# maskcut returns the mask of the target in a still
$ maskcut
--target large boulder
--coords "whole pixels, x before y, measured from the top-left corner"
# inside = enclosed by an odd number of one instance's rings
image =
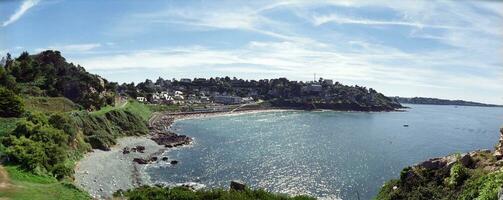
[[[232,180],[234,181],[231,181],[230,185],[230,189],[238,191],[244,191],[246,188],[246,183],[245,185],[242,181],[236,180]]]

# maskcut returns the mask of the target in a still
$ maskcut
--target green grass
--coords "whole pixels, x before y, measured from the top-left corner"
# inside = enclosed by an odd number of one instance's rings
[[[16,125],[19,120],[19,118],[0,118],[0,137],[10,132],[16,128]]]
[[[154,112],[175,112],[180,111],[180,106],[178,105],[172,105],[154,104],[148,104],[147,106]]]
[[[146,104],[140,103],[136,101],[129,101],[129,103],[122,109],[124,109],[138,116],[144,120],[144,121],[148,121],[153,113],[153,112]]]
[[[50,113],[57,112],[68,112],[76,110],[80,109],[79,108],[79,106],[68,99],[63,97],[27,97],[24,99],[25,105],[25,109],[28,111],[34,111]]]
[[[47,199],[59,199],[63,200],[66,199],[70,200],[91,199],[91,197],[85,192],[77,188],[71,183],[67,181],[57,181],[54,177],[37,175],[24,171],[17,166],[4,166],[10,177],[12,186],[5,190],[0,192],[0,199],[5,198],[15,200],[24,200]]]
[[[104,115],[109,112],[115,110],[125,110],[130,112],[138,116],[143,120],[148,121],[150,117],[154,111],[151,108],[151,107],[145,104],[137,102],[138,101],[128,101],[126,105],[108,106],[104,107],[101,109],[90,113],[91,115],[100,116]]]

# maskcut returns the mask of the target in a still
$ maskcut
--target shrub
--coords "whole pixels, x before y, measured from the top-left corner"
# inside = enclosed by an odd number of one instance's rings
[[[3,87],[0,87],[0,117],[19,117],[24,111],[24,105],[21,98],[12,91]]]
[[[462,182],[468,178],[468,176],[469,176],[467,171],[466,168],[459,163],[456,163],[451,167],[450,171],[450,175],[448,184],[452,186],[458,186],[464,183]]]

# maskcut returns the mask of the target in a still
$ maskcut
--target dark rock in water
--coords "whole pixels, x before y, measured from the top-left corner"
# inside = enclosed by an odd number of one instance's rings
[[[158,160],[158,157],[154,156],[150,158],[150,162],[154,162]]]
[[[163,133],[158,133],[151,138],[154,141],[158,144],[160,145],[164,145],[165,147],[170,148],[185,145],[190,144],[192,140],[190,137],[183,135],[178,135],[174,133],[170,132],[165,132]]]
[[[124,147],[123,150],[123,154],[129,154],[130,153],[130,149],[128,147]]]
[[[173,160],[169,163],[173,165],[179,164],[178,163],[178,161],[177,160]]]
[[[148,161],[144,159],[140,158],[135,158],[134,157],[133,162],[135,162],[139,164],[148,164]]]
[[[246,183],[245,185],[242,181],[234,180],[232,181],[231,181],[230,185],[230,189],[240,191],[244,191],[246,188]]]
[[[144,146],[138,145],[136,148],[137,151],[141,153],[144,153],[145,149],[145,147]]]
[[[409,127],[409,125],[408,124],[404,124],[403,127]]]
[[[167,161],[168,159],[168,157],[163,157],[162,159],[163,161]]]
[[[132,147],[134,148],[131,148],[131,152],[137,152],[137,151],[136,147]]]

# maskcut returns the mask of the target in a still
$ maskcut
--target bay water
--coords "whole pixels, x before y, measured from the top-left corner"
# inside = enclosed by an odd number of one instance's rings
[[[503,108],[421,105],[405,105],[411,107],[404,112],[346,112],[324,111],[289,111],[265,112],[182,120],[176,122],[172,127],[173,131],[193,137],[194,145],[170,150],[163,154],[171,160],[178,160],[180,164],[172,165],[161,162],[147,166],[146,171],[154,183],[174,184],[188,182],[197,182],[211,188],[215,187],[228,188],[230,180],[241,180],[253,188],[262,188],[272,192],[294,194],[305,194],[326,199],[372,199],[386,180],[397,178],[404,167],[435,157],[481,149],[493,149],[499,138],[499,129],[503,124]]]

